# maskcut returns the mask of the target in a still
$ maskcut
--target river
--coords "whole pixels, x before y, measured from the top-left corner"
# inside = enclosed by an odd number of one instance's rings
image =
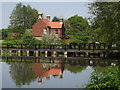
[[[29,62],[29,59],[26,59],[22,61],[16,58],[14,61],[5,61],[5,58],[4,61],[6,62],[1,62],[2,64],[2,88],[85,88],[85,87],[88,83],[90,79],[91,73],[94,71],[102,72],[106,69],[112,65],[118,65],[118,60],[110,60],[106,59],[94,60],[92,58],[88,60],[83,60],[85,59],[79,60],[67,60],[67,57],[65,61],[61,59],[57,60],[36,60],[32,60],[36,62]]]

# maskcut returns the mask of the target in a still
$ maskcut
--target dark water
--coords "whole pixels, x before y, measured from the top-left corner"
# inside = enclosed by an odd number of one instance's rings
[[[29,63],[31,62],[24,62],[26,61],[18,62],[21,60],[16,59],[17,62],[10,62],[10,61],[2,63],[2,88],[83,88],[87,85],[89,80],[90,80],[90,74],[95,70],[102,72],[103,71],[112,65],[117,65],[119,61],[115,60],[83,60],[61,60],[38,60],[35,62]],[[25,60],[28,61],[29,61],[29,59]]]

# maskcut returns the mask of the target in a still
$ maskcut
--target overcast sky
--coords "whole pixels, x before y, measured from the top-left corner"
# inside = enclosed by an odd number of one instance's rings
[[[58,17],[62,16],[66,19],[72,16],[77,14],[78,15],[84,17],[88,17],[91,15],[87,12],[89,11],[88,7],[88,3],[91,3],[89,2],[22,2],[22,4],[28,5],[28,4],[33,8],[37,9],[38,11],[43,12],[44,15],[48,15],[47,14],[51,15],[51,18],[55,17],[53,16],[58,16]],[[7,28],[9,24],[9,19],[10,15],[12,12],[12,11],[15,7],[18,2],[2,2],[2,27],[0,28]]]

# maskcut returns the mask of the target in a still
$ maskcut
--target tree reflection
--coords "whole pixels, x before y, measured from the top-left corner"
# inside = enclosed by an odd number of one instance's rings
[[[17,85],[20,87],[23,85],[29,84],[28,85],[32,82],[36,80],[37,82],[38,80],[38,84],[42,84],[42,79],[45,78],[47,79],[45,80],[50,80],[51,78],[51,76],[55,78],[63,79],[64,77],[63,73],[64,69],[65,69],[71,72],[76,74],[77,73],[81,72],[86,69],[88,65],[92,67],[94,67],[92,68],[99,72],[103,72],[106,68],[112,64],[117,64],[117,62],[109,61],[110,62],[105,61],[91,60],[65,60],[67,61],[63,60],[38,60],[34,63],[28,63],[23,61],[24,62],[5,62],[8,63],[10,66],[10,74],[13,80],[16,84]],[[21,60],[14,59],[14,61],[21,61]]]
[[[34,81],[36,77],[34,73],[32,71],[32,63],[25,63],[21,62],[23,63],[17,62],[13,62],[15,63],[11,63],[10,68],[10,74],[12,78],[16,84],[16,85],[21,86],[26,84],[29,85],[30,83],[30,82]]]
[[[75,65],[71,65],[67,64],[66,66],[65,64],[65,69],[66,69],[73,73],[77,73],[82,71],[86,69],[88,67],[86,66]]]
[[[105,67],[99,66],[93,66],[92,68],[97,72],[103,72],[111,66],[103,66]]]

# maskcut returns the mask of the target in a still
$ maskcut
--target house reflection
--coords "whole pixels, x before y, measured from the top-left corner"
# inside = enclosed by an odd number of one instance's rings
[[[33,73],[35,73],[38,78],[38,84],[42,84],[42,79],[45,78],[47,79],[45,80],[50,80],[50,75],[60,76],[59,77],[61,80],[63,77],[63,73],[64,67],[63,60],[54,60],[54,63],[49,62],[45,63],[41,63],[37,62],[33,64],[32,69]]]

